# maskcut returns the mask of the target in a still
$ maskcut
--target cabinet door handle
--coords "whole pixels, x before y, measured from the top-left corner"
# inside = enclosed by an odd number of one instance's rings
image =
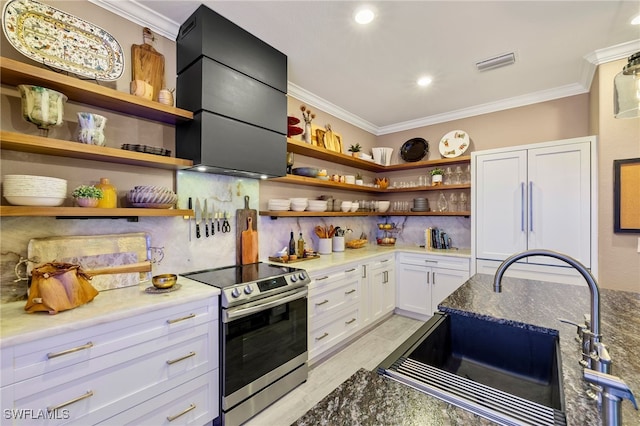
[[[90,341],[83,345],[72,348],[58,352],[51,352],[47,354],[47,358],[50,359],[54,358],[71,353],[79,351],[93,347],[93,343]]]
[[[533,232],[533,183],[531,180],[529,183],[529,228],[530,232]]]
[[[362,265],[363,271],[363,273],[362,278],[366,278],[367,276],[367,268],[366,270],[367,266],[366,265]]]
[[[174,319],[171,319],[167,320],[168,325],[169,324],[172,324],[189,319],[196,317],[196,314],[192,313],[186,316]]]
[[[524,232],[525,230],[525,183],[521,181],[521,231]]]
[[[316,342],[317,341],[321,340],[325,338],[329,335],[326,331],[322,336],[318,337],[315,338]]]
[[[347,273],[352,272],[356,270],[356,268],[352,268],[345,271]]]
[[[436,277],[435,271],[432,271],[432,283],[435,287],[436,283],[436,281],[435,277]]]
[[[74,403],[90,397],[93,396],[93,392],[94,391],[90,390],[85,393],[85,394],[67,401],[55,406],[47,407],[47,412],[51,413],[52,412],[56,411],[66,406],[70,405]]]
[[[315,303],[316,306],[320,306],[325,304],[329,302],[330,301],[326,299],[321,302]]]
[[[388,283],[389,279],[388,281],[388,271],[383,271],[383,284],[384,284]]]
[[[356,318],[352,318],[351,320],[347,321],[345,321],[345,324],[348,324],[346,325],[354,323],[356,320]]]
[[[427,283],[428,284],[430,284],[430,275],[428,271],[426,275]]]
[[[350,290],[345,292],[346,295],[351,294],[356,292],[356,289],[352,289]]]
[[[195,409],[196,407],[196,405],[192,403],[190,406],[183,411],[175,415],[171,416],[167,416],[167,420],[170,422],[171,422],[182,416],[187,413]]]
[[[323,276],[325,277],[321,277],[314,279],[317,281],[324,280],[329,278],[329,276]]]
[[[168,360],[165,362],[169,365],[171,365],[173,364],[181,361],[187,359],[196,355],[196,353],[192,351],[186,355],[183,356],[172,360]]]

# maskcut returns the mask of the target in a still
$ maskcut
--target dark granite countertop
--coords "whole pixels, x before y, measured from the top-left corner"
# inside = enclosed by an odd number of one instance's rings
[[[590,312],[590,295],[588,287],[505,277],[502,283],[502,293],[493,293],[493,276],[476,274],[438,306],[442,311],[475,316],[523,327],[531,325],[559,331],[562,356],[563,380],[568,424],[577,426],[601,424],[596,403],[586,396],[587,385],[582,376],[582,369],[578,363],[580,356],[579,344],[574,340],[576,333],[575,327],[558,321],[559,317],[582,323],[584,314]],[[377,373],[361,369],[331,393],[295,423],[299,426],[316,425],[486,425],[493,423],[406,386],[381,377]],[[640,400],[640,293],[600,289],[602,334],[613,361],[612,373],[624,380]],[[623,401],[623,425],[640,425],[640,415],[629,401]]]

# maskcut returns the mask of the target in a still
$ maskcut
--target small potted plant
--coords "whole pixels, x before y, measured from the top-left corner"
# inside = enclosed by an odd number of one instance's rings
[[[82,207],[97,207],[99,200],[103,198],[103,190],[94,186],[86,185],[81,185],[73,190],[72,195],[78,205]]]
[[[362,175],[358,173],[356,176],[355,180],[355,184],[360,186],[364,185],[363,179]]]
[[[441,168],[436,168],[432,170],[431,171],[432,181],[432,185],[434,186],[438,186],[442,185],[442,183],[444,172]]]
[[[362,148],[360,144],[358,143],[354,145],[352,145],[350,146],[348,150],[348,151],[352,153],[352,156],[357,157],[358,157],[359,154],[358,154],[361,150]]]

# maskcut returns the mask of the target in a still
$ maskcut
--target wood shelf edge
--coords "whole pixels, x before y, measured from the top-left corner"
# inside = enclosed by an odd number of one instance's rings
[[[183,216],[194,217],[194,210],[184,209],[162,209],[140,208],[115,208],[111,209],[97,208],[69,207],[48,207],[26,206],[0,206],[0,216],[4,217],[21,216],[52,216],[63,217],[67,216],[72,217],[129,217],[133,216],[148,217],[166,217]]]
[[[284,217],[331,217],[376,216],[459,216],[470,217],[471,211],[453,212],[373,212],[311,212],[305,211],[301,212],[289,211],[267,211],[259,210],[259,216]]]

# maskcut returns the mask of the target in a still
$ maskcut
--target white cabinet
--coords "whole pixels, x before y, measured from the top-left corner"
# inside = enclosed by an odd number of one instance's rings
[[[182,389],[180,395],[192,395],[193,408],[180,417],[180,424],[203,424],[218,416],[218,352],[217,299],[213,297],[115,321],[110,323],[79,329],[60,335],[3,349],[5,360],[11,360],[11,365],[3,364],[3,376],[2,401],[4,409],[11,409],[16,413],[40,413],[43,417],[28,420],[13,418],[14,424],[96,424],[127,412],[155,404],[164,407],[157,413],[166,413],[166,417],[180,414],[175,405],[167,406],[166,402],[180,396],[173,393],[178,388]],[[209,393],[205,405],[196,390],[204,387]],[[133,418],[128,415],[115,423],[123,424]],[[10,369],[11,382],[6,381],[5,369]]]
[[[557,251],[573,257],[588,267],[594,266],[595,184],[595,136],[503,149],[474,152],[472,156],[473,179],[473,228],[472,232],[474,259],[481,261],[494,261],[496,266],[510,255],[529,249],[547,249]],[[548,257],[531,257],[521,262],[536,265],[549,265],[568,266],[562,262]]]
[[[359,264],[348,264],[338,268],[333,268],[315,272],[310,274],[311,281],[309,285],[308,308],[309,331],[308,344],[309,360],[312,361],[358,331],[362,325],[361,317],[362,301],[362,281]]]
[[[393,255],[385,255],[371,260],[362,266],[363,276],[364,281],[363,285],[365,297],[363,311],[364,312],[363,325],[368,326],[393,311],[396,304],[395,279],[395,264]]]
[[[398,256],[396,279],[398,312],[415,318],[425,320],[438,310],[438,304],[466,281],[469,277],[469,258],[415,253],[400,253]]]

